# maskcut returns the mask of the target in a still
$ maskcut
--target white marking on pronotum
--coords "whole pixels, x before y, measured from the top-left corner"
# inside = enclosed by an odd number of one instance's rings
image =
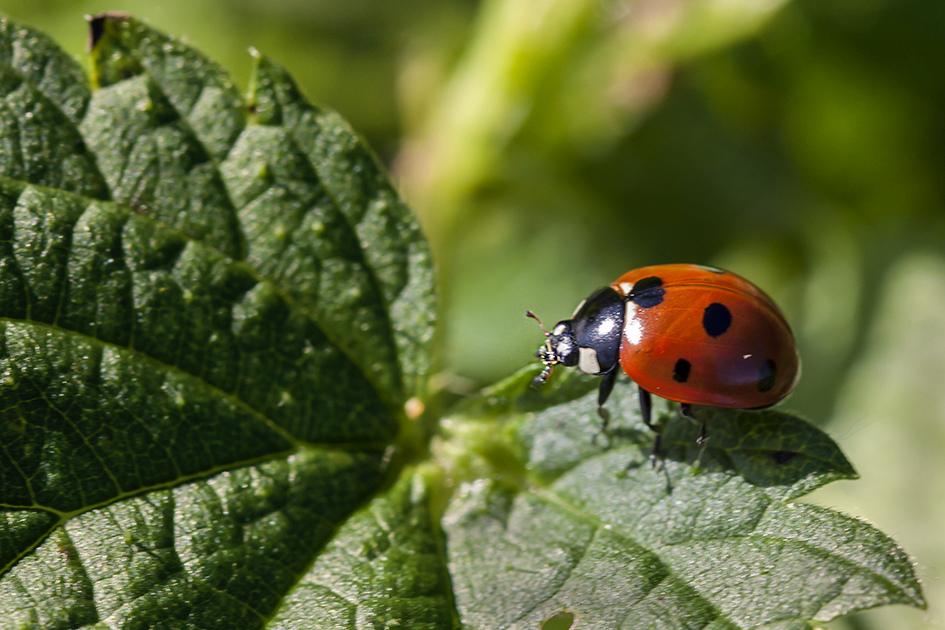
[[[623,295],[629,295],[633,287],[633,283],[627,282],[623,282],[618,285]]]
[[[590,374],[596,374],[600,373],[600,366],[597,357],[597,352],[593,348],[579,347],[579,369],[584,372]]]
[[[600,323],[598,330],[598,335],[604,337],[611,333],[617,322],[613,319],[608,319]]]
[[[744,356],[743,354],[743,359],[748,359],[748,358],[752,357],[752,354],[745,354]]]
[[[575,318],[577,314],[585,304],[587,300],[585,299],[580,302],[580,303],[576,308],[573,313],[572,315],[572,319],[574,319]]]
[[[625,308],[625,314],[624,335],[630,345],[637,345],[641,342],[643,333],[642,322],[636,316],[637,306],[633,301],[627,300]]]

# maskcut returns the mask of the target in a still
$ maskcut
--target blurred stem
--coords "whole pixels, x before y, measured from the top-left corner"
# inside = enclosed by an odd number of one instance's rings
[[[531,112],[535,93],[545,78],[563,63],[574,43],[589,26],[599,7],[599,0],[487,0],[482,7],[467,51],[442,92],[419,136],[407,148],[398,165],[408,197],[420,215],[436,254],[442,279],[448,280],[456,231],[476,191],[494,172],[505,148]],[[440,290],[448,294],[448,281]]]
[[[415,130],[397,166],[410,200],[419,213],[443,265],[448,261],[457,229],[470,205],[471,196],[500,168],[504,151],[535,109],[549,107],[547,102],[535,102],[541,87],[591,60],[602,68],[587,87],[586,107],[636,112],[654,105],[654,101],[624,103],[613,97],[614,84],[631,82],[636,74],[655,65],[667,68],[756,33],[787,0],[762,0],[734,3],[727,0],[488,0],[482,6],[467,49],[420,129]],[[610,127],[612,135],[619,136],[626,132],[626,126]],[[559,88],[566,91],[577,86],[566,80]]]

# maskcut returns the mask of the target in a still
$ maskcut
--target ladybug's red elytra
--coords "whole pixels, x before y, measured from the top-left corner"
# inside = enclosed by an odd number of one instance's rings
[[[650,394],[681,403],[681,413],[691,415],[691,405],[744,409],[756,409],[771,406],[789,394],[798,380],[800,364],[792,331],[775,303],[760,289],[746,279],[727,271],[699,265],[674,264],[645,267],[627,272],[608,287],[597,290],[579,305],[571,319],[558,322],[536,354],[545,366],[534,382],[544,383],[555,365],[576,366],[587,374],[601,375],[598,402],[605,429],[607,417],[602,408],[612,390],[619,367],[638,385],[643,420],[656,434],[653,453],[655,457],[659,447],[659,431],[651,422]],[[704,422],[699,443],[704,442],[707,436]]]

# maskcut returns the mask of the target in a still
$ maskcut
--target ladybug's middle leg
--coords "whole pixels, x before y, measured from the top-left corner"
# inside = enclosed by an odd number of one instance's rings
[[[654,467],[659,459],[659,450],[661,443],[661,433],[662,427],[652,424],[652,404],[651,393],[638,385],[639,401],[642,419],[644,423],[655,435],[650,457]]]

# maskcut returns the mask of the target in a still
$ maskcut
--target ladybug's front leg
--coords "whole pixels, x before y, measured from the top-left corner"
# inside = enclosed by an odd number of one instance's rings
[[[597,436],[601,433],[607,434],[610,416],[608,412],[603,407],[613,389],[618,371],[616,367],[603,374],[599,387],[598,404],[598,414],[601,419],[598,433],[593,436],[592,443],[596,444]]]
[[[598,400],[598,412],[603,418],[602,408],[612,391],[617,377],[617,366],[614,366],[611,370],[603,374],[600,382]]]

